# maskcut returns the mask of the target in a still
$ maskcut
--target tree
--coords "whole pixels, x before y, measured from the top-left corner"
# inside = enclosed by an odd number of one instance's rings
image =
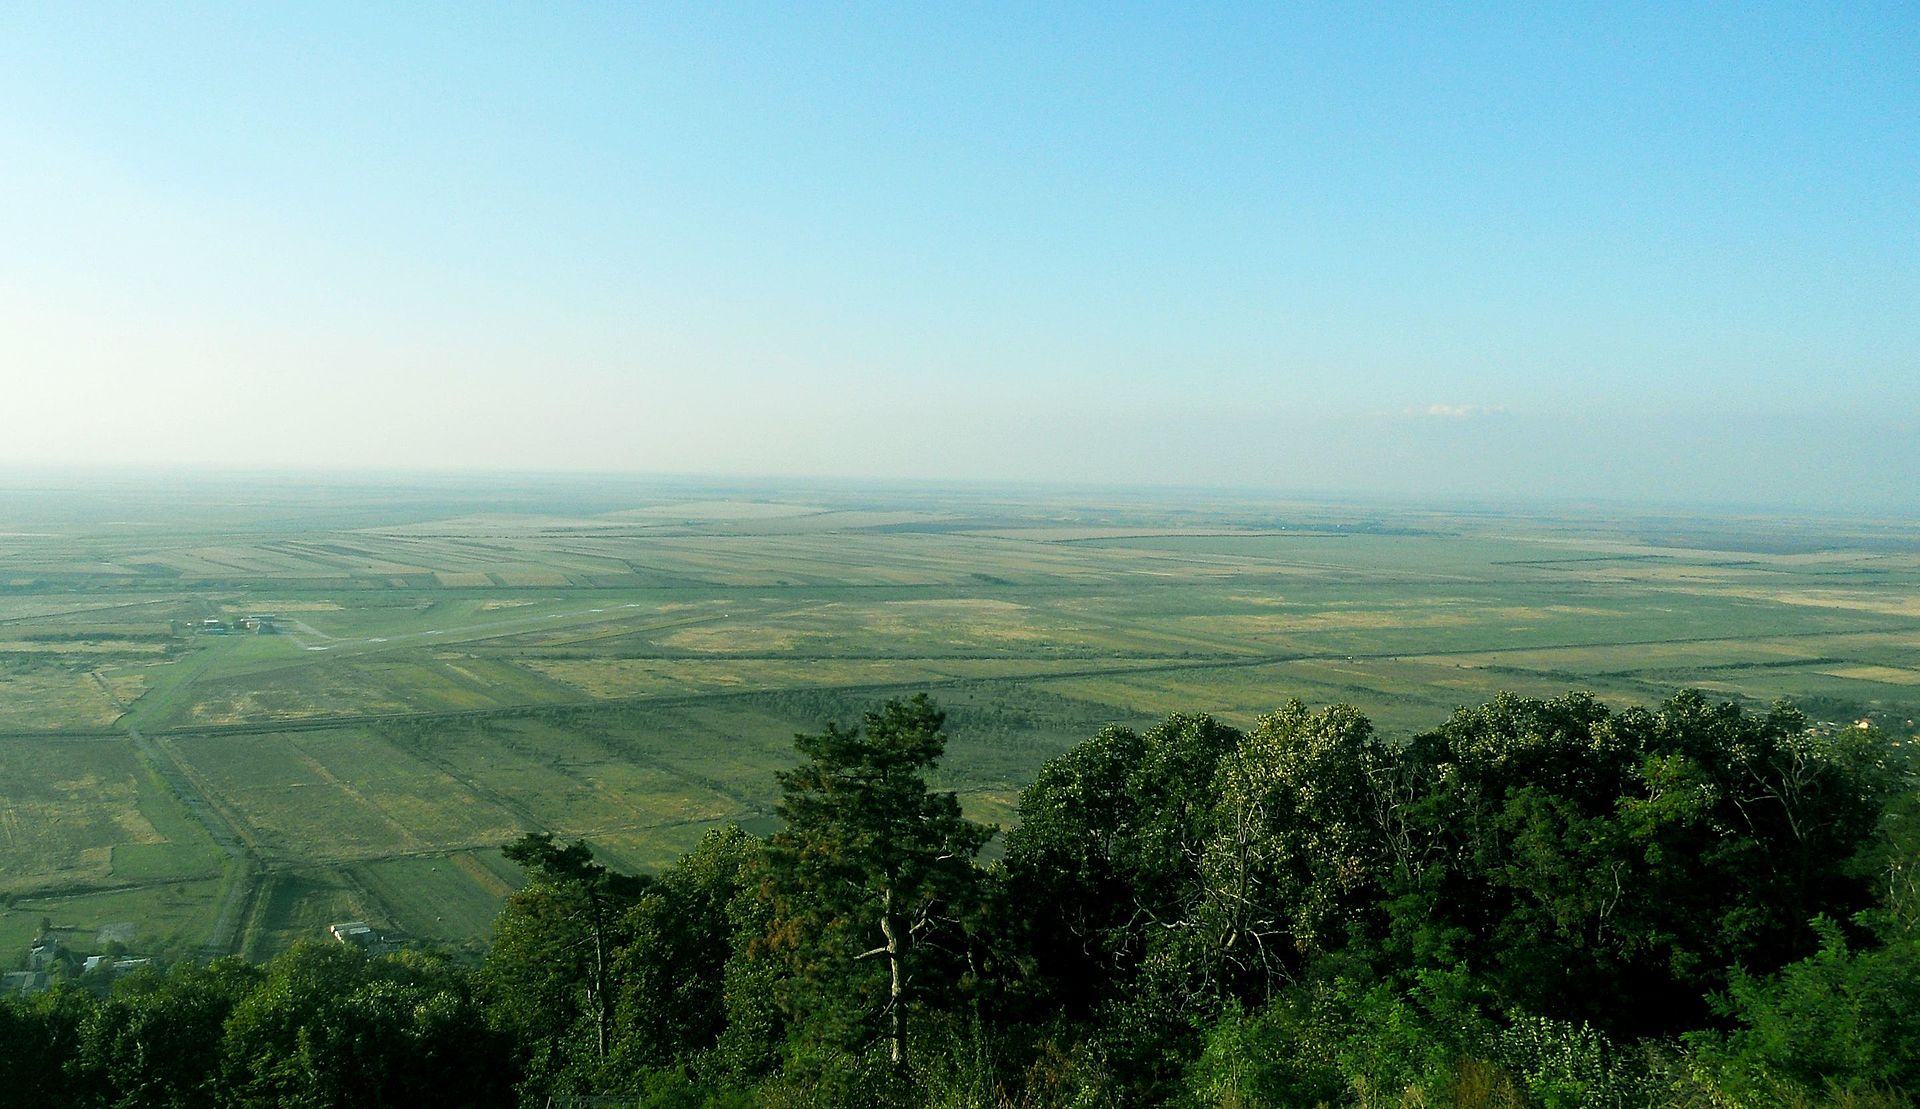
[[[1185,921],[1200,893],[1200,866],[1213,819],[1214,779],[1219,762],[1239,744],[1242,733],[1205,715],[1174,714],[1142,735],[1113,725],[1047,763],[1020,800],[1021,826],[1009,835],[1004,871],[1015,904],[1049,906],[1044,927],[1029,929],[1028,941],[1043,991],[1071,1016],[1083,1016],[1114,997],[1134,994],[1134,978],[1151,946]]]
[[[628,940],[615,957],[614,974],[617,990],[615,1057],[620,1068],[628,1073],[663,1067],[711,1048],[727,1028],[726,970],[735,952],[741,902],[752,898],[761,844],[737,825],[707,832],[696,848],[659,876],[628,912],[623,926]]]
[[[261,972],[237,959],[224,959],[209,965],[180,964],[164,975],[148,967],[114,984],[111,998],[96,1005],[81,1026],[82,1038],[70,1068],[81,1082],[99,1090],[105,1103],[123,1106],[197,1106],[213,1102],[222,1062],[221,1049],[224,1026],[233,1008],[260,984]]]
[[[788,955],[819,1003],[839,991],[818,989],[830,976],[848,984],[854,996],[851,1009],[826,1004],[816,1016],[857,1029],[880,1016],[891,1062],[897,1067],[905,1062],[909,1006],[932,992],[928,978],[943,934],[952,939],[977,892],[978,874],[972,862],[996,830],[965,820],[954,793],[931,791],[922,776],[945,753],[944,715],[924,693],[907,700],[891,700],[864,715],[864,728],[845,729],[831,722],[821,733],[796,735],[796,746],[805,761],[777,777],[783,794],[776,810],[786,826],[769,841],[768,860],[775,911],[773,943]],[[884,959],[883,980],[856,970],[869,959]]]
[[[93,1082],[78,1081],[63,1071],[60,1061],[74,1056],[83,1041],[83,1028],[92,1008],[92,997],[80,989],[68,986],[28,996],[0,996],[0,1101],[54,1109],[90,1104]]]
[[[1048,762],[1020,798],[1020,824],[1009,834],[1003,868],[1011,902],[1020,906],[1049,905],[1051,918],[1043,926],[1022,911],[1012,921],[1033,961],[1044,1008],[1083,1018],[1094,1009],[1123,966],[1130,972],[1137,961],[1136,936],[1134,829],[1143,816],[1126,783],[1140,765],[1144,741],[1133,730],[1111,725]]]
[[[1778,975],[1761,978],[1737,971],[1718,1007],[1743,1025],[1719,1044],[1710,1036],[1695,1036],[1738,1075],[1786,1078],[1813,1090],[1823,1087],[1861,1092],[1878,1088],[1910,1091],[1920,1086],[1920,943],[1903,937],[1877,949],[1853,950],[1836,924],[1822,917],[1815,922],[1824,946],[1814,956],[1785,966]]]
[[[1030,914],[1018,932],[1031,959],[1031,981],[1044,1002],[1034,1015],[1052,1011],[1092,1021],[1099,1029],[1097,1051],[1104,1066],[1132,1077],[1150,1100],[1171,1098],[1184,1055],[1196,1044],[1196,1019],[1209,1003],[1196,989],[1193,913],[1204,899],[1201,868],[1214,820],[1214,782],[1219,765],[1243,740],[1242,732],[1202,714],[1174,714],[1142,734],[1113,726],[1048,763],[1020,801],[1021,827],[1010,837],[1004,865],[1009,901]]]
[[[545,833],[529,833],[502,848],[502,854],[527,870],[531,882],[511,897],[499,918],[481,982],[492,1022],[534,1053],[526,1062],[535,1082],[546,1083],[578,1062],[588,1071],[601,1067],[612,1051],[617,992],[614,976],[615,954],[625,941],[624,914],[647,887],[648,880],[615,872],[593,861],[591,849],[583,840],[563,847]]]
[[[1340,704],[1312,713],[1297,699],[1259,720],[1258,725],[1221,764],[1213,785],[1217,796],[1212,838],[1204,856],[1198,959],[1220,987],[1245,989],[1258,1001],[1295,976],[1305,957],[1321,954],[1344,943],[1381,899],[1381,877],[1390,856],[1391,753],[1373,734],[1371,723],[1353,706]]]
[[[1871,903],[1872,884],[1854,860],[1873,843],[1886,803],[1907,781],[1884,738],[1860,729],[1829,737],[1808,732],[1805,719],[1785,705],[1760,716],[1685,690],[1657,709],[1614,713],[1587,693],[1540,701],[1505,695],[1463,710],[1398,753],[1396,778],[1410,787],[1400,838],[1388,837],[1389,855],[1424,861],[1387,867],[1391,942],[1402,964],[1442,969],[1464,963],[1504,1006],[1563,1020],[1589,1022],[1613,1036],[1668,1034],[1706,1016],[1705,995],[1726,990],[1731,966],[1767,974],[1816,950],[1820,939],[1807,922],[1820,913],[1844,921]]]
[[[505,1042],[489,1032],[469,993],[467,976],[452,965],[412,952],[375,959],[344,945],[302,941],[270,963],[261,982],[235,1004],[225,1023],[220,1103],[239,1109],[269,1106],[305,1109],[504,1105],[511,1102],[512,1076]]]

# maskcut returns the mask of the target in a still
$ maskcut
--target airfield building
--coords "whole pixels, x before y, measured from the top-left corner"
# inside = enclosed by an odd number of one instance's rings
[[[359,921],[331,924],[328,930],[335,940],[342,943],[364,948],[369,947],[378,942],[378,937],[367,923]]]

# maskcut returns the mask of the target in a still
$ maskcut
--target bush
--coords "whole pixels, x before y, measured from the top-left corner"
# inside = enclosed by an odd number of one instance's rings
[[[1867,1095],[1876,1091],[1920,1089],[1920,941],[1904,938],[1880,948],[1854,952],[1835,923],[1822,919],[1814,923],[1824,939],[1822,949],[1815,956],[1787,966],[1778,975],[1763,979],[1737,973],[1720,1008],[1743,1026],[1724,1037],[1696,1037],[1708,1056],[1719,1063],[1725,1084],[1736,1092],[1751,1092],[1786,1084],[1805,1090],[1825,1090],[1837,1095]]]

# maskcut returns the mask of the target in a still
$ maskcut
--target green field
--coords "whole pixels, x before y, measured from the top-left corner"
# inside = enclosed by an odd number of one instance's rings
[[[496,847],[528,829],[585,837],[616,866],[657,868],[721,821],[768,827],[774,770],[790,761],[791,736],[895,694],[927,688],[951,711],[945,781],[977,817],[1002,823],[1039,763],[1105,724],[1200,710],[1243,724],[1288,698],[1356,702],[1388,733],[1406,736],[1503,689],[1544,696],[1583,687],[1619,704],[1651,702],[1686,684],[1758,703],[1787,695],[1834,728],[1864,717],[1907,731],[1920,708],[1920,524],[1867,520],[1423,510],[1199,495],[967,490],[764,489],[561,479],[322,488],[232,480],[174,487],[0,488],[0,840],[0,963],[11,964],[43,917],[81,944],[109,923],[140,921],[133,947],[163,955],[228,949],[263,957],[340,919],[369,919],[435,946],[474,952],[516,875]],[[272,635],[244,628],[249,616],[271,616]]]

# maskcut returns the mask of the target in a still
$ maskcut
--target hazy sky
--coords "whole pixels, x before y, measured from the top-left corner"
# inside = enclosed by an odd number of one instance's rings
[[[1920,6],[1900,4],[1599,5],[1008,5],[5,5],[0,29],[0,464],[457,467],[1223,483],[1304,491],[1785,500],[1915,509],[1920,481]]]

